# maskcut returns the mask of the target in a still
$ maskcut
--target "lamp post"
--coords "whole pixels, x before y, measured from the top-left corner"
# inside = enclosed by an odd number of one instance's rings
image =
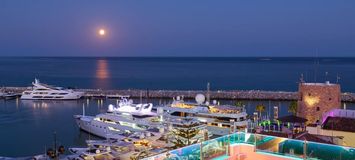
[[[54,156],[57,157],[57,143],[56,132],[54,132]]]

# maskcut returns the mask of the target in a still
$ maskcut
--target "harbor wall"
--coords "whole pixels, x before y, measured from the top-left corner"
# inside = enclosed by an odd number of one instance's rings
[[[162,99],[166,98],[170,99],[177,96],[184,96],[184,98],[194,98],[196,94],[202,93],[206,95],[207,92],[204,90],[150,90],[128,89],[104,90],[100,89],[74,89],[77,91],[81,91],[85,92],[85,97],[92,98],[98,97],[111,98],[117,98],[120,96],[126,95],[135,98],[143,97],[154,98],[162,98]],[[209,92],[210,96],[210,99],[217,99],[234,100],[238,99],[245,100],[283,100],[288,101],[297,100],[299,95],[298,92],[274,91],[252,90],[213,90]],[[342,102],[355,102],[355,93],[342,93],[341,98]],[[16,93],[21,93],[28,87],[5,87],[5,91],[10,91]]]

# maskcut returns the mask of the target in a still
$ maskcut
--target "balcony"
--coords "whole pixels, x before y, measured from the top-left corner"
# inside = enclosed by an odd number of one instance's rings
[[[145,160],[212,160],[256,160],[254,159],[263,160],[267,160],[271,159],[276,160],[295,160],[299,159],[330,160],[346,160],[355,159],[355,149],[353,148],[305,141],[296,140],[271,136],[239,132],[233,134],[220,137],[174,150],[154,156],[146,158]]]

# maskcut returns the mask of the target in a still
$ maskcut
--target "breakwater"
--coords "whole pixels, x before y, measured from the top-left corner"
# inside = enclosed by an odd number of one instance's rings
[[[113,90],[91,89],[75,89],[76,91],[80,91],[85,92],[85,97],[90,98],[116,98],[126,95],[135,98],[143,97],[154,98],[170,98],[178,96],[184,96],[184,98],[194,98],[196,94],[202,93],[206,95],[207,92],[204,90],[151,90],[129,89],[117,89]],[[217,99],[234,100],[238,99],[245,100],[284,100],[286,101],[297,100],[299,95],[297,92],[273,91],[251,90],[213,90],[209,92],[210,99]],[[342,93],[342,102],[355,102],[355,93]],[[5,90],[16,93],[21,93],[28,87],[5,87]]]

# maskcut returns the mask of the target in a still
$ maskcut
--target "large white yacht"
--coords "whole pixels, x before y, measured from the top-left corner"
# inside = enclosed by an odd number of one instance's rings
[[[220,105],[215,101],[213,101],[213,104],[209,104],[207,100],[205,103],[205,97],[201,94],[197,94],[195,100],[196,98],[197,103],[192,103],[184,102],[183,97],[179,96],[175,98],[172,104],[162,107],[170,116],[183,117],[193,117],[202,122],[207,123],[207,130],[214,135],[228,135],[231,131],[234,132],[238,129],[244,129],[247,125],[247,114],[244,107],[239,107],[228,105]]]
[[[55,87],[41,83],[40,83],[38,79],[35,79],[34,83],[33,81],[32,84],[34,86],[30,87],[22,93],[21,99],[36,100],[71,100],[80,99],[84,94],[83,92],[79,92],[69,89],[64,89],[60,87]]]
[[[152,134],[157,134],[163,130],[164,130],[163,122],[161,118],[155,113],[150,111],[153,106],[151,103],[145,104],[134,104],[126,99],[122,99],[119,104],[119,106],[115,107],[113,105],[109,105],[107,113],[102,113],[95,116],[86,116],[83,110],[83,115],[73,115],[79,128],[92,134],[96,135],[100,137],[109,138],[120,139],[128,137],[132,134],[136,132],[149,132]]]

